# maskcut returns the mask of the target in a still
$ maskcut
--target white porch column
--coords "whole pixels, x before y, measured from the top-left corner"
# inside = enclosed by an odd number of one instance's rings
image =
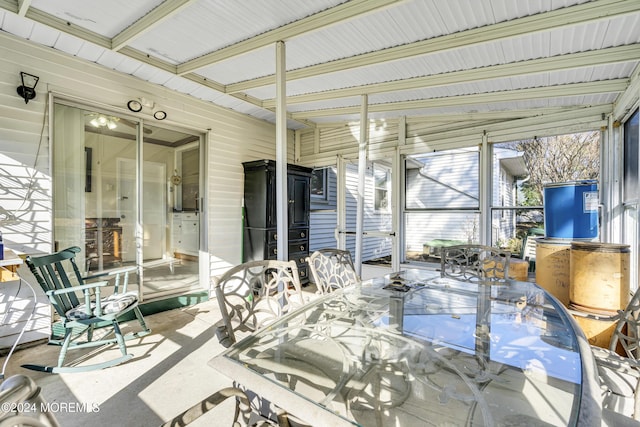
[[[360,134],[358,160],[358,182],[357,205],[356,227],[355,264],[356,270],[359,276],[361,276],[362,264],[363,230],[364,210],[365,173],[367,162],[368,125],[368,95],[362,95],[361,105]]]
[[[347,228],[346,213],[346,190],[345,192],[346,184],[346,163],[342,156],[338,153],[336,162],[337,166],[337,226],[335,232],[335,236],[337,243],[337,249],[346,250],[346,232]]]
[[[278,41],[276,44],[276,205],[277,233],[277,259],[283,261],[288,260],[288,233],[287,226],[288,222],[287,213],[288,202],[287,187],[287,137],[286,114],[286,51],[284,42]]]
[[[392,168],[392,184],[391,197],[392,220],[391,233],[392,246],[391,261],[392,271],[399,271],[401,255],[402,250],[401,245],[403,242],[401,228],[402,211],[401,192],[404,187],[404,178],[401,173],[402,165],[398,147],[393,151]]]
[[[490,149],[486,132],[482,135],[482,143],[480,151],[480,171],[479,184],[480,190],[479,194],[480,198],[479,202],[480,214],[480,234],[479,236],[480,244],[491,245],[492,227],[492,221],[490,209],[492,193],[491,188],[491,160]]]

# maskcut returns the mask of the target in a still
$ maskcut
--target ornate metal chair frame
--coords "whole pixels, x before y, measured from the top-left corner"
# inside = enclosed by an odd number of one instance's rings
[[[493,281],[503,281],[509,279],[509,268],[511,253],[491,246],[468,244],[470,245],[456,245],[442,248],[441,255],[441,277],[449,277],[461,280],[474,282],[486,280]]]
[[[625,414],[640,421],[640,292],[636,291],[624,310],[618,310],[618,318],[610,342],[608,349],[592,346],[593,351],[598,368],[603,394],[603,408],[620,412],[623,408],[616,406],[626,398],[633,400],[633,414]],[[615,352],[621,348],[627,356],[621,356]]]
[[[26,258],[26,263],[49,299],[61,319],[65,332],[64,339],[51,338],[48,344],[61,345],[58,361],[58,365],[54,367],[28,364],[22,366],[28,369],[53,373],[90,371],[120,364],[132,358],[133,354],[128,354],[125,341],[150,334],[138,305],[138,295],[136,291],[127,291],[128,274],[136,268],[127,268],[107,271],[92,276],[82,277],[75,261],[75,256],[82,250],[78,247],[71,247],[53,254],[36,257],[30,256]],[[105,362],[90,365],[64,366],[67,350],[107,345],[118,343],[122,356]],[[125,314],[133,312],[141,327],[141,331],[122,334],[119,324]],[[94,339],[94,329],[111,324],[115,338],[106,338]],[[114,280],[113,293],[103,298],[102,292],[109,285],[109,278]],[[79,340],[86,332],[86,341]],[[99,278],[103,280],[92,283],[88,282]]]
[[[231,268],[220,277],[213,279],[215,292],[222,316],[222,324],[218,326],[217,331],[218,339],[223,346],[228,347],[237,341],[236,333],[240,331],[249,333],[276,320],[284,314],[304,304],[298,269],[294,261],[287,261],[266,260],[248,262]]]
[[[216,334],[220,343],[225,347],[229,347],[237,341],[237,332],[251,333],[304,304],[298,269],[295,261],[264,260],[247,262],[233,267],[218,278],[213,279],[214,289],[222,316],[222,324],[217,326]],[[235,423],[238,421],[239,408],[246,406],[245,402],[247,398],[250,409],[261,421],[265,426],[276,422],[281,425],[287,425],[290,415],[281,410],[268,402],[262,402],[260,397],[254,394],[243,385],[235,384],[234,389],[237,395]],[[245,394],[240,396],[239,391]]]
[[[336,249],[327,248],[316,251],[307,259],[310,270],[319,294],[326,294],[338,289],[360,282],[360,278],[357,274],[349,251]]]

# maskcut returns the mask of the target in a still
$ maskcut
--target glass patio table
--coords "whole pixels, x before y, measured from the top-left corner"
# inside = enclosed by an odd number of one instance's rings
[[[365,426],[458,425],[488,426],[499,425],[600,425],[601,412],[596,370],[588,342],[562,305],[534,283],[513,281],[504,282],[468,283],[439,277],[438,272],[410,269],[354,285],[312,301],[302,308],[245,338],[209,362],[211,366],[257,395],[311,425],[361,425]]]

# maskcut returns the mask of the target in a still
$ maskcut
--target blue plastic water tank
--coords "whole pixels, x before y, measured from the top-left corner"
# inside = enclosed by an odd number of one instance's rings
[[[544,218],[545,236],[550,238],[565,239],[581,239],[590,240],[598,237],[598,210],[599,202],[597,181],[593,180],[546,184],[543,192],[544,208]]]

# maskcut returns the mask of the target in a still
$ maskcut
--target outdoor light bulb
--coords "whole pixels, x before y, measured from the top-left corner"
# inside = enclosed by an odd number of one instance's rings
[[[107,125],[107,118],[103,116],[99,116],[98,118],[98,122],[100,126],[104,126]]]
[[[97,118],[93,118],[89,123],[93,126],[96,127],[100,127],[100,124]]]
[[[142,109],[142,103],[136,100],[130,100],[127,105],[129,109],[130,110],[134,112],[140,112]]]
[[[108,129],[112,130],[116,128],[117,126],[117,125],[114,120],[109,120],[107,123],[107,125]]]
[[[26,86],[30,88],[34,88],[36,86],[39,79],[37,77],[27,73],[22,73],[23,83]]]

